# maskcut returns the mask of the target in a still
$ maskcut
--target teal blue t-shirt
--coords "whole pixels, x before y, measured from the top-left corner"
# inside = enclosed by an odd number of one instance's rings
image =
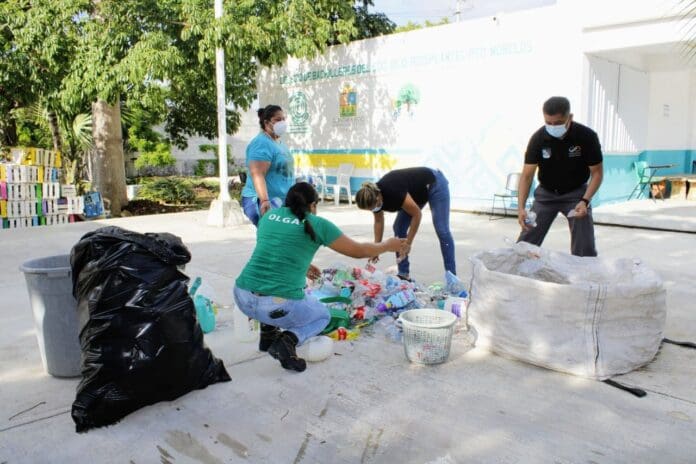
[[[274,141],[265,132],[260,132],[257,136],[253,138],[247,147],[246,152],[247,180],[242,191],[242,196],[256,198],[257,194],[255,190],[249,169],[249,163],[253,161],[271,162],[265,177],[267,191],[269,200],[276,197],[284,201],[289,189],[294,183],[294,162],[287,146],[283,144],[280,140]]]
[[[305,232],[303,223],[286,207],[269,210],[259,221],[256,246],[249,261],[236,281],[236,285],[240,288],[262,294],[296,300],[304,298],[305,277],[310,264],[316,252],[321,245],[328,246],[343,234],[332,222],[309,213],[305,218],[313,227],[316,237],[316,242]]]

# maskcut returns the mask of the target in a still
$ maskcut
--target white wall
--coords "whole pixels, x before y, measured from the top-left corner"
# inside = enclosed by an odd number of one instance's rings
[[[650,150],[681,150],[696,147],[693,134],[696,123],[694,116],[696,86],[694,77],[695,71],[679,71],[677,72],[651,72],[650,77],[650,104],[648,112],[648,134],[647,145]]]
[[[398,160],[397,167],[409,165],[427,165],[443,169],[448,177],[455,207],[465,200],[478,199],[490,201],[492,194],[503,186],[507,174],[521,170],[525,148],[531,134],[543,124],[541,105],[551,95],[565,95],[571,100],[577,120],[585,121],[581,102],[583,77],[583,55],[580,48],[580,28],[556,5],[492,18],[485,18],[337,46],[311,62],[292,59],[283,67],[262,70],[258,79],[261,98],[287,107],[290,98],[300,92],[306,97],[309,120],[304,129],[290,118],[290,124],[298,129],[287,140],[291,148],[332,150],[343,149],[381,149]],[[405,111],[396,117],[393,104],[402,88],[410,83],[420,92],[420,100],[410,115]],[[357,91],[358,114],[352,118],[339,116],[339,93],[347,83]],[[345,70],[360,69],[358,74],[322,77],[325,70]],[[370,174],[359,171],[358,176]]]
[[[588,56],[589,80],[587,88],[587,101],[588,113],[587,124],[597,132],[604,151],[626,153],[643,151],[647,145],[648,113],[650,94],[648,73],[634,68],[594,56]]]
[[[227,143],[231,149],[231,157],[237,165],[244,165],[246,145],[260,131],[256,111],[259,105],[255,102],[249,110],[241,112],[241,126],[235,134],[227,136]],[[181,172],[195,164],[196,160],[205,159],[217,158],[217,151],[213,152],[201,152],[199,145],[217,145],[217,138],[212,139],[208,139],[204,137],[190,137],[188,140],[188,147],[182,150],[172,146],[172,153],[177,160],[177,171]]]

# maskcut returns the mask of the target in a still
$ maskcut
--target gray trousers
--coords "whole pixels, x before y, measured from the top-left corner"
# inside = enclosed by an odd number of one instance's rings
[[[520,233],[518,240],[540,246],[558,213],[562,214],[567,219],[571,236],[571,254],[578,256],[597,256],[591,207],[588,207],[588,215],[582,218],[567,218],[567,214],[580,202],[586,190],[586,184],[579,188],[563,194],[559,194],[539,186],[534,191],[534,201],[531,209],[537,214],[536,226]]]

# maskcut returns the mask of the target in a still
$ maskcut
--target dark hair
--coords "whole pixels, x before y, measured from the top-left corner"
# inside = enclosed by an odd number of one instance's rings
[[[298,182],[289,189],[285,201],[285,206],[289,208],[295,216],[303,222],[305,232],[311,237],[313,241],[316,241],[316,235],[309,221],[306,220],[306,215],[310,210],[310,205],[319,201],[319,195],[313,186],[306,182]]]
[[[283,111],[281,107],[277,105],[267,105],[266,107],[260,108],[257,112],[261,129],[265,129],[264,125],[268,121],[270,121],[275,114],[280,111]]]
[[[570,112],[570,103],[568,99],[564,97],[559,96],[555,96],[550,98],[544,103],[543,108],[543,113],[550,116],[555,115],[559,115],[567,116]]]
[[[376,184],[371,182],[363,182],[360,189],[357,192],[355,196],[355,200],[358,207],[360,209],[366,210],[374,208],[376,204],[378,195],[381,193],[380,190]]]

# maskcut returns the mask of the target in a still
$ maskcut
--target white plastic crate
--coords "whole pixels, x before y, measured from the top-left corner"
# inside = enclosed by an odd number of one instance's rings
[[[59,207],[57,199],[44,199],[42,204],[43,208],[43,216],[49,216],[59,214]]]
[[[6,175],[6,179],[7,183],[21,183],[20,165],[14,164],[5,164]]]
[[[70,215],[79,214],[83,214],[84,210],[84,201],[83,197],[73,197],[71,198],[67,198],[68,202],[67,203],[67,214]]]
[[[47,226],[54,225],[58,225],[65,224],[69,223],[69,219],[68,215],[64,214],[57,214],[50,216],[46,216],[46,224]]]
[[[10,218],[17,218],[21,217],[22,202],[16,201],[8,201],[7,204],[7,217]]]
[[[72,198],[77,197],[77,190],[75,186],[67,184],[63,184],[62,186],[61,184],[61,196],[67,198]]]
[[[30,218],[10,218],[9,220],[8,218],[8,223],[9,229],[18,229],[31,227],[32,223],[32,219]]]
[[[48,182],[43,184],[43,199],[55,199],[59,198],[60,194],[60,184],[56,182]]]
[[[28,199],[28,188],[27,184],[13,183],[7,183],[7,199],[10,201],[19,201],[23,200]]]

